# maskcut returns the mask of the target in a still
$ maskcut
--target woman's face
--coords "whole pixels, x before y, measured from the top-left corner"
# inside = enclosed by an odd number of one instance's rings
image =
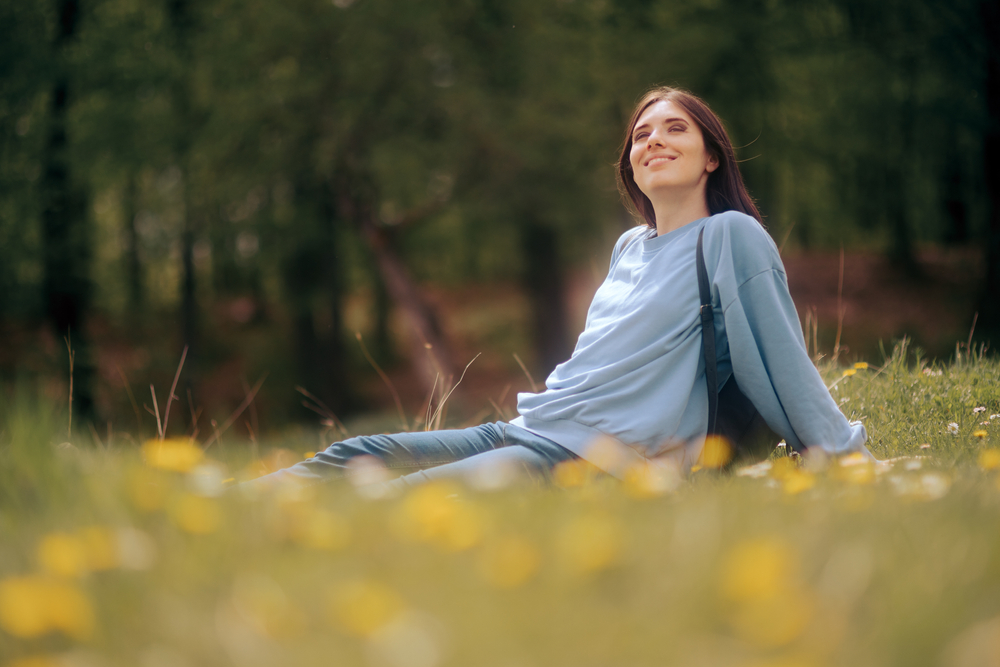
[[[655,102],[641,114],[633,129],[630,159],[635,183],[646,196],[653,200],[658,191],[671,190],[675,193],[679,190],[704,188],[707,183],[708,175],[718,167],[718,160],[706,150],[701,129],[683,108],[668,100]]]

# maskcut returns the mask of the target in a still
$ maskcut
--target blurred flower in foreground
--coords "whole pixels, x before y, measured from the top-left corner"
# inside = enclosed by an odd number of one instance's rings
[[[128,472],[126,478],[126,491],[130,500],[137,509],[147,512],[157,511],[165,505],[170,489],[170,480],[167,475],[157,470],[143,467],[136,467]]]
[[[836,478],[851,484],[872,484],[875,480],[875,467],[869,458],[860,452],[856,452],[842,457],[836,460],[837,465],[833,467],[831,474]]]
[[[350,540],[350,526],[344,518],[334,512],[306,504],[297,505],[298,511],[287,515],[291,519],[290,532],[293,540],[303,546],[317,550],[332,551],[342,549]]]
[[[778,481],[785,492],[790,495],[796,495],[811,488],[815,485],[815,474],[803,469],[790,457],[782,457],[774,460],[770,471],[771,477]]]
[[[721,436],[710,435],[705,438],[704,445],[697,464],[704,468],[718,469],[726,465],[732,457],[733,453],[732,447],[727,439]]]
[[[368,455],[352,457],[347,464],[347,477],[360,496],[373,500],[384,498],[393,493],[391,488],[386,484],[392,477],[381,459]]]
[[[397,593],[383,583],[367,580],[346,582],[333,589],[329,596],[329,604],[330,620],[335,627],[351,635],[363,637],[370,636],[398,616],[404,609],[403,601]]]
[[[124,569],[139,571],[150,569],[155,562],[157,557],[156,544],[150,536],[141,530],[129,527],[124,527],[116,530],[117,553],[120,565]]]
[[[984,470],[993,470],[1000,469],[1000,450],[996,449],[986,449],[981,451],[978,457],[978,465]]]
[[[35,655],[16,659],[6,664],[6,667],[62,667],[66,663],[61,659],[43,655]]]
[[[476,507],[470,503],[458,500],[458,486],[444,482],[431,482],[416,487],[400,502],[393,524],[398,535],[404,539],[431,543],[447,551],[462,551],[476,545],[482,537],[482,518]]]
[[[68,577],[78,576],[88,571],[87,562],[87,557],[84,544],[75,535],[59,532],[54,532],[43,537],[38,546],[38,558],[43,570],[55,576]]]
[[[941,659],[939,663],[944,667],[994,667],[1000,663],[1000,615],[990,619],[978,622],[957,635],[949,642],[941,653]]]
[[[11,577],[0,581],[0,626],[10,634],[23,638],[39,637],[51,631],[57,630],[74,639],[85,640],[93,634],[95,623],[94,613],[89,601],[81,589],[69,582],[54,580],[42,576],[30,575],[19,577]]]
[[[978,439],[985,439],[988,435],[988,431],[981,429],[973,431],[972,435]]]
[[[853,368],[849,369],[843,370],[842,377],[849,377],[855,375],[857,372],[857,370]]]
[[[520,536],[512,535],[501,538],[486,545],[479,559],[480,570],[487,582],[498,588],[512,588],[522,585],[532,577],[538,569],[541,559],[538,549],[528,540]]]
[[[142,447],[142,452],[147,465],[160,469],[178,472],[187,472],[193,469],[204,457],[203,450],[188,438],[172,438],[160,441],[155,439],[147,440]]]
[[[854,369],[863,370],[865,370],[869,368],[869,364],[866,362],[858,362],[854,364]]]
[[[587,461],[583,459],[572,459],[560,462],[552,469],[552,478],[553,482],[557,487],[564,488],[572,488],[582,486],[593,480],[597,473],[597,468]]]
[[[954,422],[947,424],[947,430],[949,434],[955,435],[959,435],[959,425]]]
[[[908,499],[917,500],[936,500],[948,494],[951,482],[947,477],[939,473],[929,472],[919,476],[909,475],[891,475],[888,480],[896,494]]]
[[[214,532],[219,528],[222,520],[222,512],[215,500],[190,494],[184,494],[177,499],[171,508],[171,517],[176,525],[185,531],[194,534],[206,534]]]
[[[276,639],[294,638],[302,635],[306,627],[307,620],[302,612],[293,605],[284,591],[275,581],[263,575],[246,573],[238,576],[234,584],[232,599],[233,606],[245,622],[260,635]]]
[[[802,585],[799,579],[797,554],[790,546],[779,540],[762,538],[738,543],[723,560],[719,580],[719,592],[723,599],[737,605],[730,619],[737,636],[760,647],[776,647],[786,645],[802,634],[812,617],[814,606],[811,595]]]
[[[41,567],[46,573],[59,577],[75,577],[91,572],[103,571],[121,567],[129,569],[147,569],[155,557],[155,547],[150,538],[140,531],[130,528],[113,529],[105,526],[86,526],[72,533],[56,532],[44,536],[38,546],[38,556]]]
[[[628,495],[635,498],[648,498],[657,497],[676,490],[681,482],[681,476],[677,466],[670,460],[651,460],[638,465],[629,466],[624,476],[625,490]]]
[[[559,530],[556,537],[555,549],[559,564],[572,575],[580,575],[607,569],[618,560],[622,548],[623,531],[619,523],[612,517],[603,513],[592,513],[577,517]]]
[[[226,467],[221,463],[213,461],[204,461],[192,469],[187,477],[189,486],[194,493],[201,496],[214,497],[220,496],[224,492],[227,475]]]
[[[440,663],[443,656],[442,646],[444,633],[438,622],[427,614],[410,611],[404,611],[398,615],[367,638],[366,651],[369,662],[376,667],[434,667]]]

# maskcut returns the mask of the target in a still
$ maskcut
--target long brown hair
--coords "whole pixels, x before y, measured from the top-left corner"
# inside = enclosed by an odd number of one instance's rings
[[[706,202],[711,215],[732,209],[747,214],[762,224],[762,218],[753,200],[747,191],[738,167],[733,146],[721,121],[705,102],[691,93],[682,89],[664,86],[651,89],[637,103],[627,127],[617,167],[619,189],[626,204],[651,227],[656,228],[655,214],[652,203],[635,183],[630,157],[633,130],[642,113],[650,106],[661,101],[670,101],[684,109],[701,129],[707,151],[718,160],[719,166],[709,176],[706,189]]]

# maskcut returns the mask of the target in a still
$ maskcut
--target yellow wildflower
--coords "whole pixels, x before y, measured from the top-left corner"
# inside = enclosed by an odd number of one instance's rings
[[[171,515],[176,525],[185,531],[194,534],[206,534],[214,532],[218,529],[222,521],[222,513],[216,502],[208,498],[185,493],[175,503],[171,509]]]
[[[790,587],[771,597],[754,601],[739,607],[730,619],[736,634],[749,643],[762,648],[774,648],[787,645],[803,634],[812,619],[815,608],[814,598],[809,592],[799,587]]]
[[[814,473],[797,469],[792,471],[782,480],[783,484],[783,490],[790,495],[796,495],[813,487],[816,482]]]
[[[843,370],[842,377],[849,377],[855,375],[857,372],[857,370],[853,368],[849,369]]]
[[[618,560],[622,546],[623,536],[621,526],[611,517],[601,512],[578,517],[565,526],[558,532],[556,542],[556,552],[561,563],[570,574],[579,575],[600,571],[608,568]]]
[[[702,451],[699,457],[698,463],[704,468],[711,468],[716,469],[721,468],[729,462],[733,454],[733,450],[728,440],[721,436],[710,435],[706,437]]]
[[[798,562],[795,553],[789,545],[777,539],[761,538],[741,542],[732,548],[723,561],[719,587],[720,592],[725,599],[737,602],[743,602],[772,596],[785,586],[789,577],[797,575]]]
[[[973,436],[979,439],[985,439],[988,435],[988,431],[981,429],[973,431]]]
[[[798,471],[798,466],[792,457],[779,457],[774,460],[769,474],[775,479],[781,481]]]
[[[84,593],[77,587],[69,583],[35,575],[12,577],[0,581],[0,627],[16,637],[25,638],[38,637],[56,629],[75,639],[84,640],[92,635],[95,623],[94,613]]]
[[[147,440],[142,447],[142,452],[147,465],[154,468],[178,472],[187,472],[193,469],[204,457],[203,450],[188,438],[172,438],[160,441],[155,439]]]
[[[394,521],[394,526],[401,538],[431,543],[447,551],[461,551],[476,545],[481,540],[482,528],[482,519],[476,507],[468,502],[461,502],[456,499],[458,488],[449,483],[433,482],[416,487],[403,500]]]
[[[865,370],[869,368],[869,364],[866,362],[858,362],[854,364],[854,369],[861,370]]]
[[[553,468],[552,475],[553,484],[561,488],[567,488],[580,487],[592,480],[597,472],[596,468],[590,463],[582,458],[562,461]]]
[[[397,617],[404,609],[403,601],[392,589],[385,585],[374,581],[353,581],[335,588],[329,596],[329,608],[331,624],[350,635],[364,637],[369,637]]]
[[[492,585],[498,588],[512,588],[522,585],[534,575],[538,569],[541,559],[538,549],[528,540],[519,536],[507,536],[487,545],[480,558],[480,570],[486,580]]]
[[[90,571],[101,571],[113,569],[119,565],[119,552],[117,535],[109,528],[102,526],[88,526],[79,530],[77,534],[80,541],[84,546],[87,562],[87,566]]]
[[[64,661],[44,655],[31,656],[19,658],[7,664],[7,667],[59,667],[64,664]]]
[[[737,605],[731,619],[735,632],[745,640],[760,647],[775,647],[788,644],[802,633],[810,621],[813,607],[811,596],[800,586],[797,554],[788,544],[776,539],[762,538],[740,542],[727,554],[722,563],[718,590],[723,598]]]
[[[75,577],[87,572],[87,553],[84,545],[77,537],[70,534],[59,532],[55,532],[44,536],[38,546],[37,552],[39,561],[43,570],[55,576],[68,577]]]
[[[316,456],[316,452],[314,451],[303,452],[303,460],[307,460]]]
[[[986,449],[981,451],[978,458],[978,465],[986,471],[1000,469],[1000,449]]]

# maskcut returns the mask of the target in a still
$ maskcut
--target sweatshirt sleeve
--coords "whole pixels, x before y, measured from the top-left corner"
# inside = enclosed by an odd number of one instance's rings
[[[767,423],[794,448],[820,446],[832,455],[864,450],[867,432],[860,422],[849,423],[834,401],[808,355],[795,308],[788,290],[785,274],[775,267],[751,276],[737,288],[736,298],[723,310],[734,374],[740,386],[755,405]]]

